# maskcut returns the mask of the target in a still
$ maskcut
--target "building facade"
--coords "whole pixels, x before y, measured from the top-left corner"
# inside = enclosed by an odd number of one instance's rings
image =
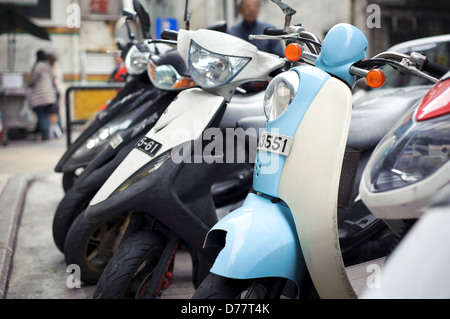
[[[17,3],[23,6],[28,5],[25,11],[35,23],[45,28],[50,35],[51,41],[45,41],[20,32],[15,35],[14,51],[14,71],[28,73],[33,66],[36,50],[42,49],[56,53],[60,60],[66,82],[93,81],[106,81],[110,71],[114,69],[114,60],[109,52],[117,49],[114,38],[114,29],[122,8],[132,10],[132,0],[0,0],[0,3],[9,2]],[[417,0],[287,0],[284,1],[296,9],[297,13],[293,18],[293,24],[301,23],[305,28],[323,39],[326,33],[334,24],[342,22],[351,23],[363,30],[369,39],[371,56],[397,43],[412,39],[434,35],[450,33],[450,0],[435,0],[426,2]],[[191,13],[190,29],[203,28],[222,20],[231,25],[240,20],[235,7],[236,0],[189,0],[189,9]],[[158,20],[168,18],[175,22],[178,28],[184,28],[185,0],[139,0],[152,16],[152,34],[156,37],[155,30]],[[279,27],[283,25],[284,17],[276,5],[269,0],[261,0],[262,4],[260,19]],[[0,68],[2,72],[8,68],[7,59],[10,39],[4,34],[0,36]]]

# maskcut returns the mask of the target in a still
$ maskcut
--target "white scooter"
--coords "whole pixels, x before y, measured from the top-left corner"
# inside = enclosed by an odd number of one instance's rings
[[[160,285],[162,281],[170,284],[174,253],[181,244],[191,252],[194,265],[194,284],[201,282],[215,257],[214,253],[202,249],[203,240],[206,233],[218,219],[211,194],[211,185],[222,165],[240,165],[236,160],[244,161],[250,156],[243,154],[230,154],[234,149],[232,142],[230,146],[221,131],[217,128],[238,86],[249,81],[267,81],[273,77],[272,73],[284,67],[285,61],[274,55],[259,51],[249,42],[227,34],[208,30],[180,30],[177,34],[177,47],[180,54],[185,60],[193,80],[201,87],[180,92],[155,125],[137,144],[95,195],[85,212],[85,216],[90,222],[100,223],[120,214],[135,212],[129,217],[133,220],[139,219],[138,228],[118,249],[101,276],[94,298],[116,298],[157,297],[169,284]],[[146,245],[147,249],[136,250],[137,242]],[[253,140],[255,150],[257,135],[247,137]],[[235,134],[233,126],[230,133]]]
[[[352,111],[352,100],[350,88],[358,77],[364,77],[376,88],[384,83],[384,75],[378,70],[365,70],[388,63],[399,69],[403,68],[397,60],[403,61],[403,56],[389,53],[382,54],[373,59],[363,61],[368,48],[367,40],[361,31],[348,24],[338,24],[329,31],[322,44],[322,50],[317,56],[303,51],[298,43],[288,44],[287,55],[293,61],[309,62],[315,66],[305,65],[297,66],[275,77],[267,89],[264,107],[267,119],[265,129],[260,138],[254,173],[254,188],[257,193],[250,193],[242,207],[228,214],[212,228],[205,241],[205,247],[218,246],[222,248],[208,276],[195,293],[194,299],[253,297],[276,298],[282,295],[294,297],[301,295],[309,274],[320,298],[342,298],[357,297],[347,274],[340,247],[337,223],[337,209],[341,183],[347,177],[351,185],[352,161],[348,161],[346,146]],[[307,42],[298,27],[288,28],[286,34],[277,37],[294,42]],[[411,66],[405,64],[405,69],[421,72],[414,68],[415,64],[405,56]],[[286,4],[272,0],[283,8]]]
[[[406,298],[411,299],[450,298],[448,267],[450,256],[448,252],[450,214],[450,74],[448,72],[430,91],[418,105],[413,107],[408,113],[379,144],[365,170],[360,188],[362,199],[376,216],[380,217],[396,231],[406,234],[397,247],[389,257],[381,270],[376,275],[378,284],[365,290],[361,297],[365,299],[380,298]]]

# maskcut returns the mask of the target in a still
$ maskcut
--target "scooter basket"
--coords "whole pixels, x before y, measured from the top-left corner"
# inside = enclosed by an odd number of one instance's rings
[[[345,151],[341,173],[339,189],[338,198],[338,207],[344,208],[348,208],[350,201],[353,187],[361,154],[361,151],[358,149],[347,147]]]

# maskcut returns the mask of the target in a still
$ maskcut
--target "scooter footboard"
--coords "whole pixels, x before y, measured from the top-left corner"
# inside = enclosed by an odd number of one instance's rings
[[[242,207],[229,214],[219,221],[209,232],[206,238],[204,247],[223,246],[210,272],[225,277],[239,279],[250,279],[272,277],[279,277],[288,279],[295,283],[299,289],[306,268],[293,221],[289,208],[281,203],[272,203],[269,198],[249,193]]]

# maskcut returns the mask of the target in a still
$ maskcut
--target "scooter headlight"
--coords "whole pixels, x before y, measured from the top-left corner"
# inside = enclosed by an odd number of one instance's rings
[[[233,80],[250,61],[252,58],[223,55],[215,53],[207,50],[196,43],[192,40],[190,44],[188,63],[189,70],[194,81],[200,86],[204,88],[215,88],[227,84]]]
[[[381,147],[382,154],[374,163],[370,171],[370,181],[366,181],[370,190],[376,193],[388,191],[404,187],[418,182],[432,175],[449,161],[450,153],[450,114],[446,116],[422,122],[416,121],[414,110],[412,110],[403,121],[396,126],[383,140],[378,147]]]
[[[113,192],[111,196],[113,196],[125,190],[131,186],[135,184],[147,176],[151,174],[160,168],[165,162],[171,158],[171,149],[150,162],[142,168],[129,178],[123,183]]]
[[[271,81],[266,90],[264,100],[264,110],[267,120],[271,121],[279,117],[289,106],[292,102],[297,92],[299,85],[300,80],[298,74],[294,71],[288,71],[277,76]]]
[[[177,70],[171,65],[161,65],[157,66],[151,59],[148,62],[148,74],[151,81],[153,85],[159,89],[164,90],[181,90],[192,87],[196,86],[196,84],[193,80],[188,77],[183,76],[179,74]]]
[[[66,166],[71,166],[73,162],[77,167],[85,166],[103,150],[108,144],[116,132],[124,130],[128,128],[132,121],[129,117],[128,113],[121,116],[114,120],[107,123],[100,128],[85,141],[71,157]]]
[[[125,59],[125,64],[128,74],[133,75],[137,75],[141,74],[146,71],[147,67],[147,63],[149,59],[150,54],[150,50],[148,48],[144,43],[140,45],[136,45],[132,46],[127,55]]]

